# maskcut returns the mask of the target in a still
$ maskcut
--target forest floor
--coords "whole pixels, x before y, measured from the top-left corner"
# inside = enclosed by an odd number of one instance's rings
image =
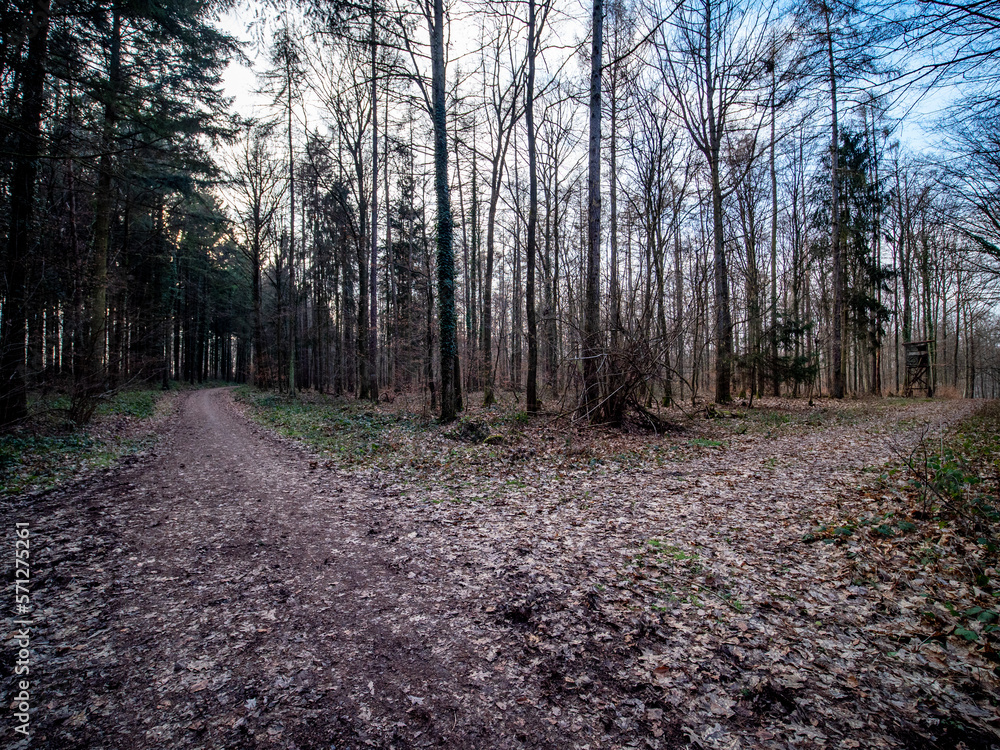
[[[290,404],[270,396],[219,389],[177,394],[151,451],[98,477],[2,505],[3,528],[31,524],[31,741],[32,748],[589,748],[1000,747],[991,539],[970,542],[897,467],[903,458],[928,463],[926,448],[951,436],[984,405],[962,401],[806,402],[778,399],[714,419],[689,418],[668,436],[579,428],[564,420],[476,411],[454,426],[437,426],[390,405]],[[2,703],[11,705],[11,660],[5,658]]]
[[[171,406],[169,395],[158,389],[123,389],[102,400],[97,406],[95,416],[86,427],[80,428],[69,419],[70,399],[67,394],[51,391],[46,394],[33,394],[29,402],[30,419],[16,430],[0,433],[0,497],[10,497],[37,492],[81,479],[114,465],[121,460],[139,454],[151,446],[155,436],[155,422],[169,414]]]

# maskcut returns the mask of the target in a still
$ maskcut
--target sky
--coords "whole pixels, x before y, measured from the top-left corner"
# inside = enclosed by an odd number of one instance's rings
[[[230,62],[223,76],[223,85],[225,94],[233,99],[233,110],[248,117],[256,114],[258,109],[266,104],[266,98],[254,93],[257,87],[255,64],[262,66],[264,61],[263,56],[248,29],[248,22],[253,16],[246,2],[241,2],[235,6],[219,18],[218,25],[221,29],[239,40],[248,43],[244,53],[249,59],[247,64],[235,58]]]
[[[225,31],[245,43],[246,61],[235,59],[230,62],[223,76],[224,93],[233,99],[233,110],[244,116],[258,116],[267,113],[268,98],[256,92],[258,86],[257,73],[266,67],[266,47],[260,40],[270,36],[267,26],[273,26],[281,18],[276,10],[267,11],[263,23],[267,25],[262,31],[261,24],[262,6],[254,0],[241,0],[219,18],[218,25]],[[892,113],[901,119],[890,140],[899,140],[912,153],[929,155],[939,145],[940,137],[938,122],[943,112],[956,95],[953,90],[943,89],[922,96],[909,92],[901,96]],[[453,42],[475,42],[464,30],[458,34],[453,33]],[[459,22],[474,36],[476,24]],[[309,120],[316,122],[321,119],[322,112],[312,111]],[[574,3],[573,10],[582,14],[586,9],[582,4]],[[572,76],[575,72],[570,67],[564,73]],[[846,101],[842,105],[846,112],[848,105]],[[577,36],[585,31],[577,29]]]

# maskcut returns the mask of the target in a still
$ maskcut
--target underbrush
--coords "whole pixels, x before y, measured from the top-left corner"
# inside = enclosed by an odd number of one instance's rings
[[[592,427],[563,416],[544,415],[530,416],[514,398],[485,408],[474,394],[459,420],[443,425],[430,415],[409,410],[401,398],[393,404],[379,404],[312,393],[300,393],[294,398],[242,385],[234,390],[235,399],[246,406],[249,417],[286,437],[302,441],[343,468],[401,469],[406,475],[483,472],[501,465],[523,471],[528,464],[549,469],[607,471],[617,467],[661,464],[672,448],[690,451],[693,447],[722,445],[714,441],[686,443],[648,432],[632,434],[611,427]]]
[[[64,394],[34,395],[29,403],[31,419],[13,431],[0,435],[0,496],[12,496],[52,488],[85,471],[109,467],[125,456],[144,450],[152,444],[152,434],[140,426],[155,416],[163,395],[160,389],[132,389],[118,392],[101,401],[97,408],[93,423],[81,429],[69,419],[70,397]]]
[[[261,391],[249,386],[240,386],[234,390],[234,398],[249,407],[253,418],[284,436],[304,442],[314,449],[335,459],[341,464],[351,464],[378,458],[385,458],[398,451],[403,443],[428,427],[428,422],[410,414],[380,410],[376,405],[366,402],[333,397],[312,393],[302,393],[294,398],[268,391]]]
[[[729,438],[749,433],[771,433],[784,429],[805,430],[853,424],[880,407],[869,403],[846,405],[831,402],[809,407],[804,399],[770,399],[750,410],[725,411],[711,405],[692,413],[676,407],[663,410],[663,419],[675,426],[669,431],[587,424],[573,413],[528,415],[522,402],[510,397],[484,409],[480,394],[467,394],[466,409],[457,421],[444,425],[435,420],[422,402],[398,397],[393,403],[375,403],[302,391],[294,398],[244,385],[234,390],[234,398],[246,407],[250,418],[288,438],[301,441],[344,468],[402,469],[409,473],[447,470],[466,471],[473,466],[517,465],[522,471],[526,465],[556,471],[581,470],[603,472],[659,466],[730,448]]]

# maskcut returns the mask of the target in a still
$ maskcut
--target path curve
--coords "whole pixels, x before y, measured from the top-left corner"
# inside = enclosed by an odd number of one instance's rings
[[[185,393],[153,457],[86,485],[51,494],[29,512],[33,535],[38,658],[32,747],[127,748],[324,748],[393,742],[397,746],[500,747],[521,745],[493,705],[463,688],[467,673],[490,666],[475,657],[453,621],[466,617],[434,576],[412,576],[394,561],[392,537],[412,533],[365,514],[365,493],[350,480],[317,467],[313,458],[251,426],[237,413],[225,388]]]

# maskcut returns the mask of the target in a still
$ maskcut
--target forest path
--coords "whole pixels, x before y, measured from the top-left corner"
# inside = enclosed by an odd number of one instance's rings
[[[378,470],[343,474],[243,418],[225,390],[183,393],[153,455],[96,480],[44,496],[18,513],[32,524],[36,664],[32,748],[401,748],[876,747],[948,747],[917,739],[943,716],[989,721],[991,714],[942,683],[920,648],[910,654],[878,634],[898,625],[887,613],[898,593],[858,582],[851,547],[802,542],[815,523],[862,503],[855,488],[871,479],[870,471],[917,441],[927,425],[940,430],[974,408],[965,401],[834,407],[817,424],[804,417],[702,447],[688,435],[666,444],[659,465],[558,465],[516,451],[498,463],[454,468],[483,474],[442,474],[424,490]]]
[[[308,454],[274,440],[237,414],[226,389],[185,392],[152,458],[110,473],[107,478],[51,495],[24,515],[31,521],[37,658],[31,747],[152,748],[352,747],[377,738],[366,729],[376,725],[409,737],[405,745],[438,742],[450,747],[504,747],[500,724],[460,684],[478,664],[452,620],[464,617],[436,577],[408,577],[395,561],[386,522],[369,515],[365,493],[352,481],[315,467]]]

